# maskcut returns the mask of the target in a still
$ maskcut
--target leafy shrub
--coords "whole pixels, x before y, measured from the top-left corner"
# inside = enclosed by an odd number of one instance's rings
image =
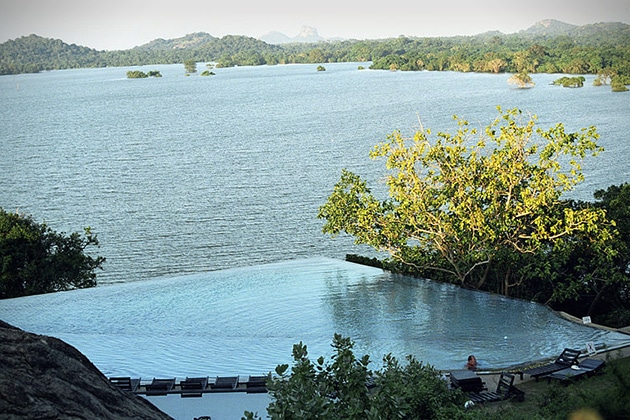
[[[148,76],[147,74],[141,71],[137,70],[133,71],[127,71],[127,78],[147,78]]]
[[[353,341],[335,333],[332,345],[334,353],[329,361],[320,356],[315,363],[309,359],[306,346],[301,342],[293,346],[293,366],[288,374],[289,365],[281,365],[276,368],[276,377],[270,378],[268,387],[272,400],[267,410],[272,419],[391,419],[458,419],[473,418],[473,413],[464,411],[464,395],[459,391],[451,391],[437,370],[416,360],[410,356],[406,365],[402,365],[390,354],[383,358],[384,365],[382,369],[374,372],[369,369],[369,355],[358,359],[353,355]],[[246,414],[252,419],[251,413]]]
[[[96,275],[94,271],[101,266],[106,258],[89,256],[84,251],[89,246],[98,246],[97,236],[91,232],[90,228],[86,228],[83,235],[75,232],[69,235],[55,232],[45,224],[37,224],[31,217],[7,212],[0,208],[0,299],[80,288],[92,287],[96,285]]]

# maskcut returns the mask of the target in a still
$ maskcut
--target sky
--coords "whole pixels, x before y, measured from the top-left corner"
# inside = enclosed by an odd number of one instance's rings
[[[630,24],[630,0],[598,0],[592,3],[581,0],[526,0],[521,9],[504,0],[397,0],[383,1],[309,0],[229,0],[225,1],[195,0],[0,0],[0,43],[32,34],[101,50],[129,49],[159,38],[167,39],[178,38],[194,32],[205,32],[217,37],[228,35],[244,35],[258,38],[272,31],[280,32],[292,37],[297,35],[304,25],[316,28],[320,36],[326,38],[371,39],[405,36],[432,37],[479,34],[487,31],[498,30],[507,34],[524,30],[542,20],[553,19],[576,25],[604,22],[621,22]]]

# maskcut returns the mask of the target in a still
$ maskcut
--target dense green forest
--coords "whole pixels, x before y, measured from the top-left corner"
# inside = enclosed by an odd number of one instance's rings
[[[372,69],[412,71],[417,70],[475,72],[601,74],[630,77],[630,25],[619,23],[606,23],[578,26],[552,21],[552,25],[536,25],[526,31],[508,35],[496,31],[474,36],[427,38],[402,37],[376,40],[350,40],[309,44],[297,44],[271,45],[251,37],[232,35],[217,38],[205,33],[195,33],[173,40],[158,39],[144,45],[127,50],[111,51],[100,51],[34,35],[23,37],[0,44],[0,75],[38,72],[47,70],[92,67],[112,67],[182,63],[188,60],[216,63],[216,67],[299,63],[372,62]]]

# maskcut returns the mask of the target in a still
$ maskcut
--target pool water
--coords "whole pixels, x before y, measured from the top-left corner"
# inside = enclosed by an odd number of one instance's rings
[[[306,344],[312,359],[332,354],[331,342],[335,332],[354,339],[356,355],[370,354],[373,369],[380,369],[382,356],[390,353],[402,360],[407,354],[443,370],[463,368],[469,354],[476,354],[482,368],[500,368],[557,355],[566,347],[585,348],[588,341],[613,347],[630,341],[630,336],[573,323],[561,318],[544,306],[485,293],[463,290],[455,286],[394,275],[379,269],[328,258],[312,258],[183,276],[109,285],[88,289],[19,298],[0,301],[0,319],[27,331],[57,337],[77,347],[106,375],[128,375],[146,378],[251,374],[265,374],[281,363],[291,363],[292,345],[301,341]]]

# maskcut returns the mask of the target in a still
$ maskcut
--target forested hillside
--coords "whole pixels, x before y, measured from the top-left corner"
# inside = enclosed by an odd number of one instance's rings
[[[604,23],[581,26],[570,25],[555,21],[543,21],[524,31],[508,35],[496,32],[464,37],[420,38],[404,37],[376,40],[351,40],[302,44],[271,45],[251,37],[232,35],[217,38],[205,33],[196,33],[172,40],[159,39],[133,49],[118,51],[102,51],[32,35],[0,44],[0,75],[34,72],[56,69],[88,67],[125,66],[180,63],[193,59],[199,62],[216,62],[218,67],[247,65],[373,61],[372,68],[409,71],[418,70],[476,72],[538,72],[580,74],[595,74],[602,73],[630,76],[630,25],[619,23]]]

